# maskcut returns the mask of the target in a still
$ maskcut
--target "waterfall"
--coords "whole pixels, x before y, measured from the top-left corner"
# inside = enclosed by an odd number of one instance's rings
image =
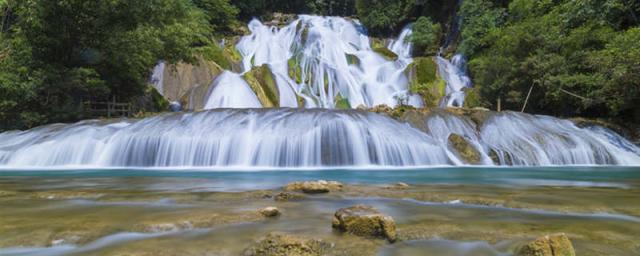
[[[150,81],[151,85],[156,89],[158,93],[164,96],[164,73],[166,64],[162,61],[161,61],[154,67]]]
[[[242,56],[243,73],[266,64],[274,75],[278,89],[281,107],[298,107],[298,97],[304,100],[305,108],[335,108],[339,99],[346,100],[353,109],[359,106],[371,107],[383,104],[395,106],[402,102],[418,107],[422,106],[421,98],[417,95],[410,95],[408,91],[409,82],[403,70],[411,63],[410,52],[410,44],[405,43],[404,39],[411,30],[405,30],[391,50],[398,55],[397,60],[387,59],[372,48],[369,38],[360,24],[356,21],[338,17],[325,17],[300,15],[298,19],[283,28],[269,27],[254,19],[247,25],[252,34],[243,37],[235,46]],[[220,97],[208,100],[214,106],[223,105],[216,102]]]
[[[487,112],[488,117],[479,125],[469,118],[442,111],[423,117],[411,125],[379,114],[353,110],[340,111],[319,109],[302,110],[286,109],[219,109],[192,113],[171,113],[140,120],[102,121],[86,121],[68,125],[56,124],[28,130],[0,133],[0,168],[15,168],[70,166],[91,167],[209,167],[214,168],[259,167],[318,167],[399,166],[462,165],[466,163],[449,145],[447,138],[453,133],[462,135],[480,155],[479,165],[526,165],[640,165],[640,149],[611,131],[599,127],[579,128],[571,122],[550,117],[508,112],[495,113]]]
[[[240,76],[240,75],[229,71],[225,71],[217,77],[210,88],[213,88],[209,93],[208,99],[205,105],[205,109],[224,108],[261,108],[262,106],[257,97],[250,87]]]
[[[445,96],[441,101],[441,107],[463,107],[464,105],[465,94],[464,89],[472,86],[471,80],[466,73],[466,61],[463,55],[457,54],[449,61],[439,55],[437,58],[437,62],[440,76],[446,81],[446,89]]]

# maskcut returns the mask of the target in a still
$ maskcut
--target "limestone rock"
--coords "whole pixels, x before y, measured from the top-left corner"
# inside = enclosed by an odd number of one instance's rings
[[[453,148],[457,153],[458,156],[463,159],[466,163],[473,164],[481,164],[481,156],[480,152],[467,141],[463,136],[456,134],[452,133],[448,138],[449,147]]]
[[[398,55],[392,51],[385,47],[375,47],[377,48],[373,48],[373,51],[379,54],[386,59],[390,61],[395,61],[398,59]]]
[[[262,209],[261,208],[260,213],[265,217],[275,217],[279,215],[280,215],[280,210],[276,207],[267,207]]]
[[[203,87],[206,89],[200,89],[206,91],[216,77],[222,72],[222,68],[216,63],[200,57],[195,64],[185,63],[181,63],[169,65],[165,68],[163,78],[163,92],[160,92],[170,101],[179,101],[190,96],[197,87]],[[184,106],[194,105],[191,102],[182,102]],[[196,104],[200,106],[204,104]]]
[[[297,256],[313,256],[326,255],[326,253],[332,246],[332,245],[321,240],[317,239],[310,239],[286,234],[270,233],[255,244],[244,251],[243,255],[248,256],[272,256],[276,255]]]
[[[568,237],[564,234],[554,234],[541,237],[523,247],[517,252],[516,256],[575,256],[575,252],[572,244]]]
[[[392,217],[384,215],[374,208],[370,206],[362,205],[355,205],[357,206],[339,209],[335,214],[332,223],[333,228],[358,236],[384,238],[391,242],[395,242],[397,237],[395,222]]]
[[[314,181],[296,182],[290,183],[284,187],[284,191],[301,191],[305,193],[311,194],[322,193],[327,193],[331,191],[340,191],[344,185],[336,181],[330,181],[320,180],[318,181]]]

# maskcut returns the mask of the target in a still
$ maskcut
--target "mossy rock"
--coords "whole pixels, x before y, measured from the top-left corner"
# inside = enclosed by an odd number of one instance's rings
[[[279,107],[279,91],[272,72],[267,64],[261,65],[263,66],[253,68],[252,70],[244,74],[243,77],[250,86],[252,90],[256,93],[257,97],[264,107]]]
[[[197,62],[192,64],[186,63],[181,63],[169,65],[165,68],[164,81],[163,85],[165,98],[171,101],[179,101],[184,108],[189,109],[203,109],[205,98],[213,81],[224,70],[217,63],[206,59],[206,57],[198,57]]]
[[[296,56],[289,58],[288,62],[288,69],[289,77],[297,83],[302,83],[302,70],[299,64]]]
[[[383,46],[384,47],[377,47],[373,48],[373,51],[379,54],[383,57],[389,61],[395,61],[398,59],[398,55],[392,51],[387,48]]]
[[[516,254],[516,256],[576,256],[575,251],[571,242],[568,237],[564,234],[554,234],[541,237],[530,243],[522,247]]]
[[[350,65],[360,65],[360,60],[356,55],[350,54],[346,54],[347,63]]]
[[[434,58],[418,57],[420,58],[415,58],[413,63],[409,65],[405,71],[410,80],[410,92],[416,94],[421,95],[425,104],[425,107],[435,107],[439,106],[440,100],[446,95],[446,82],[439,76],[437,63],[435,62]]]
[[[335,99],[335,108],[338,109],[351,109],[351,106],[348,100],[349,99],[343,98],[341,94],[338,94]]]
[[[448,145],[457,152],[457,154],[465,163],[472,164],[481,164],[481,155],[479,151],[474,147],[471,144],[467,139],[460,135],[452,133],[448,138]]]
[[[277,255],[298,256],[315,256],[326,255],[328,251],[332,248],[332,245],[321,240],[317,239],[311,239],[287,234],[275,233],[270,233],[245,250],[242,255],[249,256],[273,256]]]
[[[375,238],[384,238],[391,242],[395,242],[397,238],[395,222],[392,217],[384,215],[374,208],[366,205],[357,205],[351,207],[339,209],[334,215],[332,223],[332,227],[344,232],[359,236]]]
[[[481,100],[479,92],[479,88],[465,88],[464,90],[465,94],[465,98],[464,105],[465,108],[470,108],[481,107]]]

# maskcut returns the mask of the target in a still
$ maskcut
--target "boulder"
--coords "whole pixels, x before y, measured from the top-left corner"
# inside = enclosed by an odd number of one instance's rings
[[[276,83],[274,76],[271,70],[268,65],[265,64],[261,66],[253,68],[252,70],[244,74],[243,77],[255,93],[262,105],[267,108],[272,107],[278,107],[280,102],[279,101],[279,90]]]
[[[260,214],[261,214],[265,217],[275,217],[279,215],[280,215],[280,210],[276,207],[267,207],[260,210]]]
[[[163,78],[163,92],[160,93],[170,101],[180,101],[198,87],[209,87],[213,81],[223,70],[217,63],[206,59],[200,56],[194,64],[183,62],[169,65],[165,68]],[[187,106],[190,104],[183,104],[183,106]]]
[[[326,255],[326,253],[332,246],[332,245],[321,240],[317,239],[310,239],[287,234],[271,233],[258,241],[252,246],[244,250],[243,256],[271,256],[276,255],[299,256],[313,256]]]
[[[452,133],[448,138],[448,146],[456,151],[458,156],[464,161],[469,164],[481,164],[481,155],[479,151],[469,143],[469,141],[462,136],[457,134]]]
[[[516,256],[575,256],[575,252],[572,243],[566,235],[561,233],[562,234],[557,234],[549,235],[541,237],[530,243],[522,247],[516,254]]]
[[[392,51],[385,47],[376,47],[372,49],[374,50],[373,51],[379,54],[387,60],[390,61],[395,61],[398,59],[398,55]]]
[[[382,238],[386,239],[390,242],[395,242],[397,238],[395,222],[392,217],[384,215],[374,208],[366,205],[358,205],[340,209],[335,213],[332,223],[332,228],[355,235],[360,236],[367,237]]]
[[[327,193],[333,191],[340,191],[344,185],[336,181],[332,181],[318,180],[320,181],[315,181],[295,182],[287,184],[284,188],[285,191],[299,191],[310,194],[323,193]]]

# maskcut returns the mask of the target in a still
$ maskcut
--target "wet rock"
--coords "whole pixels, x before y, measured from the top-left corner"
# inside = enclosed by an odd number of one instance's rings
[[[274,76],[271,70],[268,65],[265,64],[259,67],[255,67],[250,71],[244,74],[243,77],[255,93],[261,103],[265,107],[279,107],[279,90],[276,84]]]
[[[481,164],[481,156],[480,152],[467,141],[463,136],[456,134],[452,133],[448,138],[449,147],[453,148],[457,153],[458,156],[464,161],[469,164]]]
[[[385,188],[390,189],[408,189],[410,186],[407,184],[403,182],[398,182],[398,183],[391,185],[390,185]]]
[[[320,180],[318,181],[314,181],[296,182],[290,183],[284,187],[284,191],[299,191],[310,194],[323,193],[327,193],[333,191],[340,191],[344,185],[336,181],[330,181]]]
[[[385,47],[376,47],[372,49],[374,50],[373,51],[379,54],[387,60],[390,61],[394,61],[398,60],[398,55],[392,51]]]
[[[265,217],[275,217],[279,215],[280,215],[280,210],[276,207],[267,207],[260,210],[260,214],[261,214]]]
[[[304,198],[304,196],[300,194],[294,193],[284,192],[277,194],[274,198],[275,201],[288,201],[293,200],[300,199]]]
[[[243,255],[248,256],[269,256],[276,255],[299,256],[314,256],[325,255],[328,250],[332,248],[332,245],[321,240],[317,239],[310,239],[286,234],[270,233],[255,244],[244,251]]]
[[[332,227],[334,228],[354,235],[368,237],[384,238],[391,242],[395,242],[397,237],[395,222],[392,217],[384,215],[374,208],[366,205],[355,205],[357,206],[339,209],[335,214],[332,223]]]
[[[575,256],[575,252],[572,244],[568,237],[564,234],[554,234],[541,237],[530,243],[521,248],[516,254],[516,256]]]

